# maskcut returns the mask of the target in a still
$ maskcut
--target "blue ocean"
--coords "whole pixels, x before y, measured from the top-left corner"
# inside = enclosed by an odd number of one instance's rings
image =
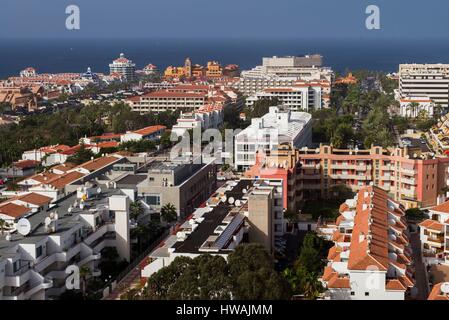
[[[24,68],[30,66],[37,68],[38,72],[83,72],[90,66],[94,72],[108,72],[108,64],[122,52],[137,64],[138,69],[149,63],[155,64],[162,70],[169,65],[182,65],[186,56],[190,57],[194,63],[204,64],[209,60],[216,60],[223,64],[239,64],[242,70],[251,68],[261,63],[262,56],[300,55],[318,53],[324,56],[325,64],[337,71],[364,69],[391,72],[397,71],[399,63],[449,63],[449,42],[438,40],[375,40],[353,39],[340,40],[262,39],[216,39],[212,40],[186,39],[125,39],[103,39],[96,40],[0,40],[0,78],[18,74]]]

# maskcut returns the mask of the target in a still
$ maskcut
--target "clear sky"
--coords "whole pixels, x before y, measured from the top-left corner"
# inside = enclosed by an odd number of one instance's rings
[[[440,38],[449,39],[449,0],[257,0],[71,0],[0,0],[0,38],[155,38],[289,38]],[[79,5],[81,13],[81,29],[77,31],[68,31],[65,27],[66,14],[64,9],[71,4]],[[379,6],[381,13],[381,30],[368,31],[365,27],[366,7],[372,4]]]

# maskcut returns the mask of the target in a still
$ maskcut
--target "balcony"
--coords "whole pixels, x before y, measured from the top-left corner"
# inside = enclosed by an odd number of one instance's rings
[[[414,169],[410,168],[401,168],[401,170],[400,171],[405,174],[410,175],[415,175],[415,173],[416,173]]]
[[[411,185],[416,185],[416,180],[413,178],[407,178],[401,177],[400,181],[403,183]]]

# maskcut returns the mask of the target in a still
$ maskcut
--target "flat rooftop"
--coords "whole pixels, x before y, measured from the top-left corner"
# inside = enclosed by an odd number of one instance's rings
[[[109,204],[109,196],[124,194],[118,189],[109,189],[104,185],[99,184],[97,185],[93,184],[92,186],[96,188],[101,187],[102,191],[84,202],[84,208],[80,209],[79,207],[75,208],[69,213],[67,208],[72,207],[76,200],[79,203],[75,192],[60,200],[51,207],[46,210],[41,210],[26,217],[30,221],[31,227],[31,232],[27,236],[23,236],[16,231],[11,234],[11,239],[6,241],[6,232],[4,235],[0,235],[0,256],[3,256],[9,253],[9,249],[18,244],[23,243],[37,243],[47,236],[61,234],[78,224],[82,223],[78,217],[81,214],[93,214],[90,210],[104,206]],[[49,216],[51,212],[57,212],[58,216],[58,226],[56,232],[50,233],[46,230],[44,223],[45,218]]]

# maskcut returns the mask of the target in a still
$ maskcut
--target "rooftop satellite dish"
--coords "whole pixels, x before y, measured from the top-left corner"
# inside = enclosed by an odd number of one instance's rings
[[[230,197],[228,200],[229,203],[232,204],[233,204],[235,200],[234,199],[233,197]]]
[[[52,220],[50,217],[46,217],[44,221],[45,225],[45,227],[47,227],[51,224]]]
[[[55,213],[53,212],[51,212],[49,216],[51,219],[54,219]]]
[[[97,194],[101,194],[102,190],[101,187],[98,187],[96,191],[97,191]]]
[[[10,241],[11,239],[11,235],[8,233],[5,237],[6,241]]]
[[[440,288],[441,292],[447,294],[449,294],[449,282],[445,282],[444,284],[443,282]]]
[[[242,193],[245,194],[247,193],[247,189],[242,189]]]
[[[28,235],[30,233],[31,229],[31,224],[28,219],[24,218],[23,218],[19,220],[17,224],[17,229],[20,234],[24,236]]]
[[[236,200],[235,203],[236,206],[239,207],[241,206],[241,201],[240,200]]]

